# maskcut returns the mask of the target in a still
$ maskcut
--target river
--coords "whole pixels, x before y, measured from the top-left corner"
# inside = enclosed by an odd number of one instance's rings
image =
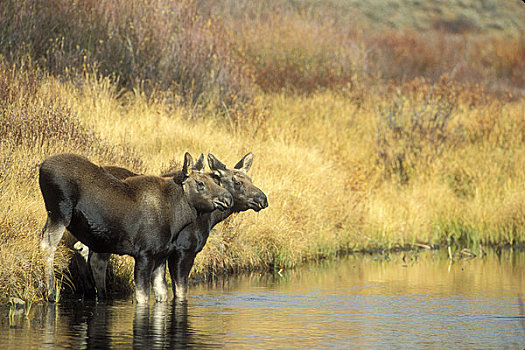
[[[100,303],[76,300],[64,300],[52,306],[34,305],[27,316],[22,312],[11,314],[4,310],[0,325],[0,347],[8,349],[82,349],[86,348],[143,349],[225,348],[230,349],[466,349],[525,348],[525,311],[521,299],[525,300],[525,252],[505,250],[499,254],[491,250],[483,257],[449,260],[445,251],[404,252],[384,255],[356,254],[273,274],[254,273],[195,284],[190,287],[188,301],[185,305],[152,302],[146,306],[138,306],[129,299]]]

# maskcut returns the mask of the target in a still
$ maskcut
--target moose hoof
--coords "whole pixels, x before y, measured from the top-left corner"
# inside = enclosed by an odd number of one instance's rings
[[[145,304],[148,302],[148,298],[149,299],[147,294],[141,291],[139,291],[137,290],[135,294],[135,299],[138,304]]]

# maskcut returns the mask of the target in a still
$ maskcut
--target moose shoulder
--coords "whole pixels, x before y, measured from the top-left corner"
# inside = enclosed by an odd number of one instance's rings
[[[54,254],[66,228],[80,241],[88,246],[93,252],[125,254],[135,258],[135,270],[136,298],[138,302],[146,302],[149,296],[150,281],[160,273],[159,268],[164,269],[166,259],[174,248],[177,235],[182,229],[193,222],[199,215],[219,209],[225,210],[231,207],[233,200],[230,193],[215,183],[211,177],[203,172],[204,164],[202,155],[194,166],[192,157],[187,152],[184,159],[183,176],[176,179],[153,176],[134,176],[120,180],[85,158],[74,154],[60,154],[48,158],[40,165],[39,180],[40,187],[48,214],[41,246],[46,256],[46,280],[49,300],[53,301],[56,297],[53,268]],[[167,287],[164,282],[163,286],[154,288],[157,301],[167,301]]]

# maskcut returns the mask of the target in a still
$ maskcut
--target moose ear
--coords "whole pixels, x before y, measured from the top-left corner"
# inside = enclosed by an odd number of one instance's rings
[[[195,164],[194,163],[193,169],[198,171],[202,173],[203,171],[204,173],[204,166],[205,168],[204,161],[204,155],[202,152],[200,156],[198,159]]]
[[[184,177],[188,177],[190,175],[192,167],[193,167],[193,159],[191,155],[187,152],[186,151],[184,158],[183,173]]]
[[[253,159],[253,155],[250,151],[250,153],[246,154],[235,166],[234,168],[240,170],[245,173],[249,170],[252,164]]]
[[[221,171],[225,171],[227,167],[212,154],[208,154],[208,164],[213,173],[219,176],[221,175]]]

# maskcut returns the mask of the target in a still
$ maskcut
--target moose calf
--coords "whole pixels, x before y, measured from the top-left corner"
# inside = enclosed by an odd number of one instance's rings
[[[228,168],[212,154],[208,154],[208,164],[217,183],[229,191],[233,197],[233,206],[227,210],[214,210],[213,212],[200,214],[194,222],[183,229],[176,238],[175,248],[168,259],[170,273],[173,285],[173,290],[177,301],[186,301],[188,285],[188,277],[196,256],[203,248],[207,241],[210,231],[214,226],[234,213],[245,211],[251,209],[257,212],[267,207],[268,203],[266,195],[254,185],[247,173],[253,163],[253,153],[248,153],[232,168]],[[97,291],[97,295],[103,299],[106,295],[106,285],[105,280],[107,266],[110,254],[102,254],[93,252],[83,257],[90,267]],[[139,175],[123,168],[114,166],[104,166],[105,170],[117,178],[122,179]],[[180,171],[162,175],[171,177],[180,176]],[[81,279],[90,279],[92,276],[84,274]],[[163,283],[154,284],[155,289],[157,284],[162,287]]]
[[[232,194],[217,184],[210,175],[204,173],[204,158],[202,154],[195,164],[190,154],[186,152],[182,172],[170,178],[154,176],[135,176],[120,180],[85,158],[74,154],[62,154],[49,157],[41,165],[39,171],[39,182],[48,215],[44,229],[41,247],[46,256],[46,281],[49,301],[56,300],[53,264],[55,252],[66,228],[81,242],[97,253],[113,253],[132,256],[135,260],[134,274],[136,289],[135,297],[138,303],[146,303],[149,297],[150,281],[153,281],[156,301],[167,301],[168,293],[164,276],[166,259],[176,247],[179,232],[196,220],[197,216],[217,210],[226,210],[232,207],[233,201]]]

